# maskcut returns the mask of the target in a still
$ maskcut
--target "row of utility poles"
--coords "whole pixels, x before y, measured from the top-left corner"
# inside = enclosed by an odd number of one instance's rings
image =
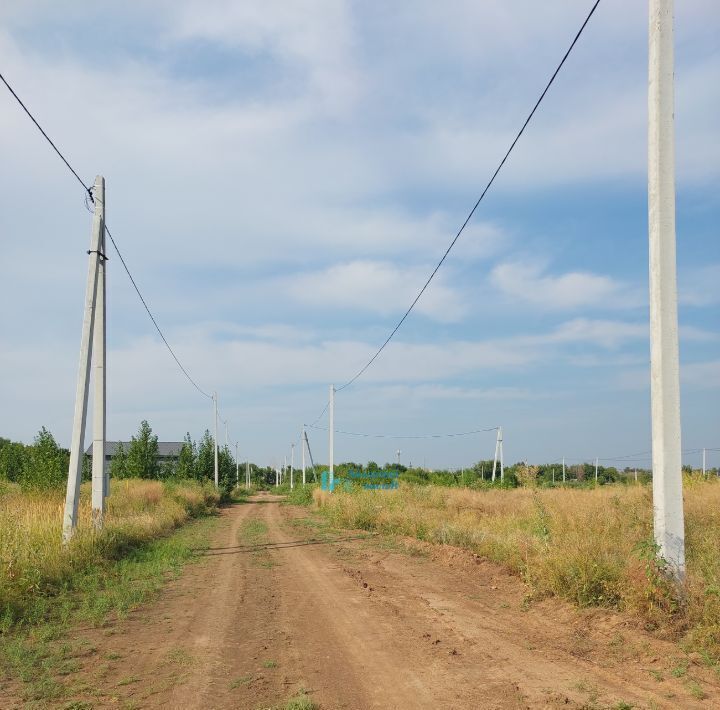
[[[329,490],[332,491],[334,487],[334,439],[335,429],[334,425],[335,415],[335,393],[337,391],[333,383],[329,387],[328,414],[328,456],[329,460],[328,471],[328,480]],[[497,433],[492,474],[492,481],[496,481],[496,476],[499,463],[499,480],[504,481],[504,475],[503,432],[502,425],[495,428]],[[398,464],[400,464],[400,459],[401,451],[398,449],[396,453]],[[307,434],[303,426],[303,437],[307,442]]]
[[[679,581],[685,577],[684,517],[682,495],[680,399],[676,262],[674,96],[673,0],[649,0],[648,149],[648,196],[652,447],[654,533],[660,556],[667,562],[671,574]],[[77,524],[77,520],[91,365],[94,356],[95,372],[93,430],[92,519],[97,528],[102,525],[109,485],[105,463],[106,415],[106,318],[105,181],[98,175],[93,188],[94,210],[87,282],[63,527],[63,540],[69,541]],[[329,404],[329,481],[331,490],[334,482],[334,388],[331,384]],[[215,415],[215,485],[219,485],[217,437],[217,395],[213,396]]]
[[[294,442],[290,444],[291,458],[289,469],[287,465],[287,456],[284,457],[284,464],[280,469],[276,468],[276,487],[282,484],[285,476],[289,470],[290,480],[290,488],[294,490],[294,474],[295,470],[294,459],[294,453],[296,444]],[[307,482],[306,456],[306,448],[310,458],[314,473],[314,464],[305,426],[304,424],[301,431],[300,447],[301,449],[301,463],[302,485],[305,486]]]

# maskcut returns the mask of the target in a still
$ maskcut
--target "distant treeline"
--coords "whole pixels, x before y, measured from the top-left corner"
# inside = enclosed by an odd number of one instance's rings
[[[177,479],[214,480],[214,440],[207,429],[198,443],[187,433],[176,460],[160,461],[158,439],[145,419],[125,450],[121,443],[109,464],[110,478]],[[476,488],[491,486],[515,487],[522,486],[558,486],[563,484],[562,465],[557,463],[531,465],[521,462],[505,467],[503,481],[499,480],[499,464],[496,468],[496,481],[492,483],[493,460],[483,460],[466,469],[430,471],[424,468],[409,468],[397,463],[387,463],[382,467],[373,461],[367,463],[345,462],[334,466],[335,476],[347,479],[349,471],[398,471],[400,481],[422,485],[462,486]],[[52,434],[44,426],[35,437],[33,444],[27,445],[0,437],[0,479],[17,483],[24,488],[47,488],[65,486],[69,464],[69,451],[58,446]],[[598,466],[598,481],[600,485],[638,481],[644,483],[651,481],[651,472],[643,468],[623,468]],[[229,491],[236,483],[237,467],[229,447],[223,446],[217,451],[220,487]],[[595,466],[591,463],[566,465],[565,486],[595,485]],[[275,469],[249,463],[251,483],[259,487],[272,487],[276,480]],[[319,473],[328,467],[317,463],[313,468],[308,467],[306,476],[309,483],[319,480]],[[83,479],[90,480],[91,456],[84,456]],[[242,486],[245,480],[245,462],[241,461],[238,480]],[[707,470],[708,475],[718,475],[718,468]],[[296,470],[296,483],[301,483],[300,472]],[[685,466],[682,470],[691,474],[691,467]],[[282,483],[289,484],[287,474]]]
[[[504,468],[503,478],[500,482],[500,466],[496,465],[495,482],[492,481],[493,459],[476,462],[472,467],[461,469],[430,470],[418,467],[408,467],[395,463],[386,463],[382,467],[372,460],[365,465],[354,462],[346,462],[334,466],[335,476],[341,478],[348,477],[349,471],[399,471],[399,480],[420,485],[463,486],[471,488],[480,488],[492,486],[511,488],[525,486],[551,487],[564,485],[573,487],[595,485],[595,468],[594,463],[566,464],[564,482],[561,462],[536,465],[529,465],[524,462],[519,462]],[[652,480],[651,470],[644,468],[626,467],[622,469],[614,467],[598,466],[597,484],[602,485],[617,483],[623,484],[635,482],[646,483]],[[698,470],[685,465],[682,470],[686,473],[698,473]],[[707,469],[707,475],[718,475],[718,469]]]

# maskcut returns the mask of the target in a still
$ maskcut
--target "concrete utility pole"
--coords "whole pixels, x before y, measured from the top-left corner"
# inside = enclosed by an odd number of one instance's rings
[[[105,185],[103,176],[97,176],[94,184],[95,200],[95,208],[92,226],[84,310],[73,424],[70,449],[70,457],[63,522],[63,543],[68,543],[74,533],[77,526],[80,487],[82,475],[83,451],[87,413],[89,382],[93,344],[90,337],[95,335],[95,316],[102,238],[104,231]],[[98,459],[96,450],[93,457]],[[101,447],[104,453],[104,440]]]
[[[224,422],[225,426],[225,446],[228,447],[229,445],[228,428],[228,424],[227,420]]]
[[[290,483],[291,491],[294,487],[294,452],[295,444],[291,442],[291,451],[290,474]]]
[[[500,469],[500,477],[501,483],[504,479],[504,462],[503,439],[503,430],[501,425],[498,430],[499,440]]]
[[[401,451],[399,448],[396,452],[398,467],[400,464],[401,458]]]
[[[702,450],[702,472],[703,476],[706,476],[706,450],[704,447]]]
[[[596,457],[595,462],[595,482],[597,485],[598,481],[598,465],[599,461],[598,457]]]
[[[214,479],[215,487],[219,488],[219,472],[218,449],[218,399],[217,392],[213,393],[214,409]]]
[[[236,487],[239,487],[239,469],[238,448],[238,443],[240,442],[236,442],[235,445],[236,457],[235,455],[236,465]]]
[[[685,572],[684,517],[682,491],[680,400],[676,262],[675,205],[673,0],[649,0],[648,162],[649,254],[650,288],[650,332],[653,496],[655,540],[675,579],[681,582]]]
[[[565,457],[563,457],[562,462],[562,478],[564,484],[566,481],[566,472]]]
[[[329,468],[328,481],[330,491],[333,491],[334,485],[334,402],[335,390],[334,385],[331,384],[329,390]]]
[[[302,471],[302,483],[304,487],[306,484],[306,472],[305,449],[305,427],[303,424],[301,435],[301,449]]]
[[[250,489],[251,483],[249,461],[250,460],[246,460],[246,488]]]
[[[99,203],[101,211],[97,278],[95,310],[92,341],[92,359],[94,363],[93,431],[91,501],[93,526],[99,530],[103,528],[105,509],[105,499],[108,494],[108,472],[105,457],[106,427],[106,272],[105,223],[106,218],[104,180],[95,186],[93,197],[97,208]]]

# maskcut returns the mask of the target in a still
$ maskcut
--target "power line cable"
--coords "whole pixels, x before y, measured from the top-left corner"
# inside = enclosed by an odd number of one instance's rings
[[[54,143],[39,123],[2,74],[0,72],[0,78],[15,99],[40,132],[76,179],[90,196],[91,201],[93,199],[91,189],[82,179]]]
[[[107,225],[105,225],[105,230],[110,239],[114,249],[118,256],[141,302],[154,326],[169,352],[184,375],[197,391],[208,399],[212,399],[212,395],[204,391],[195,381],[190,375],[177,356],[168,341],[158,324],[149,307],[128,267]]]
[[[173,358],[183,373],[193,386],[203,395],[209,399],[213,396],[201,389],[189,374],[176,355],[162,331],[147,304],[120,251],[107,225],[105,225],[105,230],[135,290],[158,333]],[[21,107],[66,166],[78,182],[82,185],[90,199],[94,203],[92,188],[87,185],[58,148],[2,74],[0,72],[0,79],[4,84]]]
[[[411,312],[450,253],[499,173],[531,120],[580,37],[599,4],[601,0],[596,0],[570,45],[516,136],[462,225],[446,250],[444,254],[407,310],[381,346],[370,359],[351,379],[335,391],[341,391],[355,382],[373,363],[389,343]]]
[[[371,438],[406,439],[433,439],[466,436],[493,431],[497,431],[498,427],[490,427],[492,428],[481,429],[464,432],[440,434],[416,435],[398,435],[376,434],[353,432],[335,429],[333,433],[353,436]],[[328,427],[318,427],[310,424],[312,429],[327,431]]]

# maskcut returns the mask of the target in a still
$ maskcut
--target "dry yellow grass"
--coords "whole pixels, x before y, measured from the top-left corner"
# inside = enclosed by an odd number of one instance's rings
[[[552,595],[566,598],[581,606],[603,606],[636,613],[653,630],[682,636],[691,647],[705,651],[720,661],[720,483],[688,477],[685,484],[688,573],[684,598],[667,582],[654,556],[652,541],[652,511],[651,488],[644,486],[608,486],[592,489],[526,489],[477,491],[453,488],[402,486],[398,491],[371,491],[341,492],[330,495],[317,489],[315,502],[336,525],[410,536],[436,543],[465,547],[507,567],[526,581],[535,596]]]
[[[125,480],[112,483],[104,529],[99,534],[93,530],[90,518],[90,492],[88,484],[82,486],[77,534],[65,549],[60,543],[64,502],[64,491],[24,492],[15,486],[7,485],[0,490],[0,626],[7,628],[17,621],[40,596],[50,597],[65,586],[75,573],[108,559],[119,557],[128,549],[165,534],[191,517],[218,503],[218,497],[214,489],[193,483],[172,484],[155,481]]]

